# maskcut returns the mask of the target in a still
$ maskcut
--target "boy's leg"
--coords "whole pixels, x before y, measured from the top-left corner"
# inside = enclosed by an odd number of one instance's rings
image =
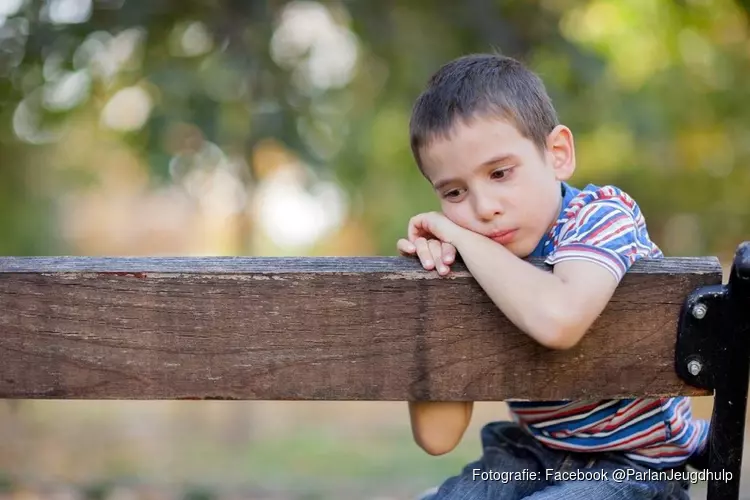
[[[425,497],[431,500],[512,500],[524,498],[550,484],[544,478],[545,463],[548,463],[549,451],[516,424],[511,422],[493,422],[482,428],[481,435],[483,453],[480,459],[465,466],[461,474],[450,478],[444,482],[433,495]]]
[[[566,481],[548,487],[527,497],[528,500],[557,500],[573,498],[577,500],[637,500],[644,499],[677,500],[688,499],[688,496],[667,495],[655,490],[651,485],[635,482],[620,483],[596,481]]]
[[[629,499],[680,500],[689,500],[688,488],[689,484],[685,481],[676,480],[668,481],[658,481],[648,480],[649,468],[626,459],[623,455],[606,453],[600,456],[576,454],[569,454],[565,463],[557,472],[554,483],[528,496],[529,500],[545,500],[574,498],[578,500],[624,500]]]

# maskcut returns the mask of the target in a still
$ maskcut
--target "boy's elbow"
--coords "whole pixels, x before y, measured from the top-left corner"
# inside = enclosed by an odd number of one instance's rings
[[[423,418],[419,424],[412,426],[412,432],[414,440],[420,448],[430,455],[435,456],[447,454],[457,447],[461,440],[468,422],[461,422],[446,420],[440,421],[430,418]]]
[[[586,326],[582,325],[578,322],[569,314],[561,313],[550,317],[538,325],[537,340],[544,346],[550,349],[557,350],[568,350],[574,348],[580,342],[587,330]]]
[[[436,435],[424,436],[420,436],[415,433],[414,435],[414,439],[418,446],[428,454],[434,456],[444,455],[452,451],[459,443],[461,439],[452,439],[449,437]]]
[[[567,350],[571,349],[577,345],[580,339],[563,333],[554,333],[551,335],[546,335],[544,339],[539,343],[548,348],[554,350]]]
[[[469,423],[474,403],[468,402],[409,402],[413,438],[419,447],[429,454],[434,456],[446,454],[453,450],[459,443]]]

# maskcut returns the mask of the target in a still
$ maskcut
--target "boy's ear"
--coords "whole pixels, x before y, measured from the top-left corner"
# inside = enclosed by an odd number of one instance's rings
[[[547,154],[555,173],[557,180],[566,181],[571,178],[575,170],[576,166],[575,150],[573,134],[569,128],[563,125],[557,125],[548,136],[547,141]]]

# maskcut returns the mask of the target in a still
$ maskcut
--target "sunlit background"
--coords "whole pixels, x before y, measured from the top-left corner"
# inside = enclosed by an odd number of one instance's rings
[[[572,184],[615,183],[635,197],[646,215],[652,237],[668,255],[717,255],[727,268],[739,242],[750,239],[750,45],[747,2],[695,0],[583,0],[398,2],[394,1],[0,0],[0,255],[393,255],[410,215],[438,206],[410,156],[407,127],[411,105],[432,72],[449,59],[472,52],[497,51],[522,59],[543,77],[562,119],[575,133],[579,166]],[[397,403],[166,402],[24,402],[0,403],[0,498],[26,499],[243,498],[272,499],[407,499],[459,469],[479,454],[478,429],[485,420],[506,417],[504,404],[480,404],[464,443],[453,454],[435,459],[424,454],[411,442],[406,407]],[[704,417],[710,414],[710,401],[700,400],[695,411]]]

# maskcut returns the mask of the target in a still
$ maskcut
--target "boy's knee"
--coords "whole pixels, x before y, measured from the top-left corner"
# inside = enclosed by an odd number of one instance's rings
[[[482,427],[480,434],[482,444],[484,448],[496,447],[523,442],[530,436],[519,425],[514,422],[506,421],[490,422]]]
[[[466,500],[485,500],[493,498],[493,494],[490,490],[490,481],[484,481],[473,478],[473,474],[470,472],[449,479],[431,496],[426,497],[427,500],[444,500],[460,498]]]

